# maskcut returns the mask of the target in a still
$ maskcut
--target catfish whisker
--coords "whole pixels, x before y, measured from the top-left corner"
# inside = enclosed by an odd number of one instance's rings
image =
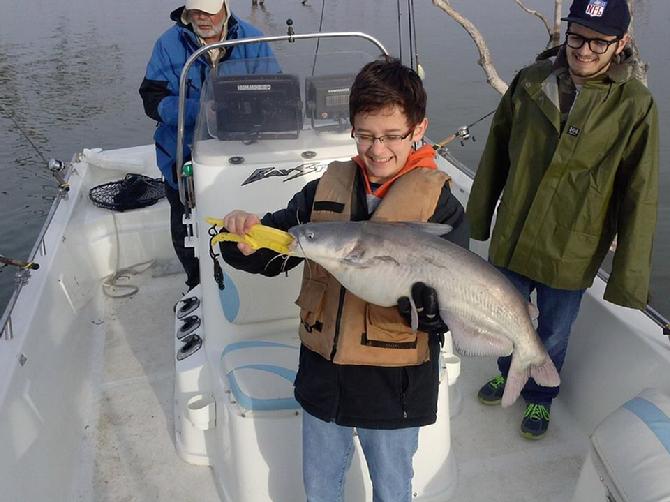
[[[308,278],[310,278],[311,280],[312,274],[311,266],[310,264],[310,260],[307,259],[305,254],[304,249],[300,241],[301,240],[297,240],[298,245],[302,251],[302,256],[305,257],[305,263],[307,264],[308,270]]]
[[[264,268],[264,271],[268,269],[266,268],[276,259],[284,257],[288,258],[288,255],[282,254],[277,254],[271,258],[266,264]]]
[[[286,270],[288,260],[290,257],[290,255],[286,254],[287,255],[282,255],[283,259],[281,270],[282,273],[287,273],[287,268]]]

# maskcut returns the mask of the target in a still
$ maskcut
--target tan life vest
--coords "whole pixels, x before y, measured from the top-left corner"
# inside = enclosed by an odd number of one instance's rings
[[[346,365],[403,366],[419,365],[429,360],[428,335],[421,331],[414,332],[405,322],[395,307],[381,307],[367,303],[346,290],[327,270],[310,260],[304,267],[302,286],[296,303],[300,308],[300,339],[305,346],[337,364]],[[371,217],[371,221],[426,221],[433,215],[444,184],[450,177],[436,169],[416,168],[396,180]],[[332,162],[318,183],[311,215],[311,222],[342,221],[351,221],[352,201],[355,197],[354,184],[358,166],[353,162]]]

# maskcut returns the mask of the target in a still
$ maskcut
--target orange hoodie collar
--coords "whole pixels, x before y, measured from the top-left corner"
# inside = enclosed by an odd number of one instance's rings
[[[411,152],[404,166],[395,176],[385,182],[373,192],[372,190],[364,160],[358,155],[351,159],[358,165],[362,172],[365,182],[366,194],[372,194],[379,198],[383,198],[396,179],[410,171],[419,167],[431,169],[436,169],[437,167],[435,160],[436,153],[431,145],[425,145]]]

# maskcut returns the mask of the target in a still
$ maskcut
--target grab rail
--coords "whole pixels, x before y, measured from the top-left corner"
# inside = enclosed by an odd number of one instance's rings
[[[184,206],[186,215],[190,215],[190,210],[195,206],[194,195],[191,191],[191,187],[187,188],[184,183],[181,168],[183,161],[183,149],[186,93],[185,93],[188,71],[198,57],[212,49],[252,43],[286,41],[293,42],[297,40],[304,40],[320,38],[362,38],[377,46],[383,55],[389,56],[388,50],[375,38],[362,32],[334,32],[299,34],[293,34],[289,27],[289,34],[280,36],[266,36],[224,41],[206,45],[198,49],[188,58],[180,75],[178,109],[178,130],[176,155],[177,177],[180,199]]]
[[[644,314],[657,324],[662,330],[663,334],[670,339],[670,322],[664,316],[651,306],[652,305],[647,304],[645,308],[641,310]],[[610,274],[602,268],[600,268],[597,275],[606,283],[609,281]],[[612,251],[607,252],[612,254]]]

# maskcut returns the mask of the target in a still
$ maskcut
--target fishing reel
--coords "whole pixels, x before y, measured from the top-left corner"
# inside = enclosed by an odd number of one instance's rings
[[[476,141],[475,137],[470,133],[470,126],[464,125],[459,128],[453,133],[446,138],[439,142],[433,145],[434,150],[439,152],[444,150],[446,146],[455,140],[458,139],[461,145],[464,147],[465,141],[469,140]]]
[[[476,138],[470,133],[469,126],[465,125],[457,129],[455,133],[455,138],[459,139],[461,146],[464,146],[465,142],[466,141],[471,139],[474,142],[476,142]]]
[[[462,126],[446,138],[439,142],[434,144],[433,147],[435,150],[440,151],[446,147],[450,143],[456,139],[458,139],[461,145],[464,146],[466,140],[476,141],[475,137],[470,132],[470,128],[477,124],[495,112],[495,109],[470,124]]]
[[[59,189],[64,192],[69,191],[69,185],[65,177],[64,172],[67,167],[65,163],[57,159],[50,159],[48,162],[48,168],[53,176],[57,180]]]

